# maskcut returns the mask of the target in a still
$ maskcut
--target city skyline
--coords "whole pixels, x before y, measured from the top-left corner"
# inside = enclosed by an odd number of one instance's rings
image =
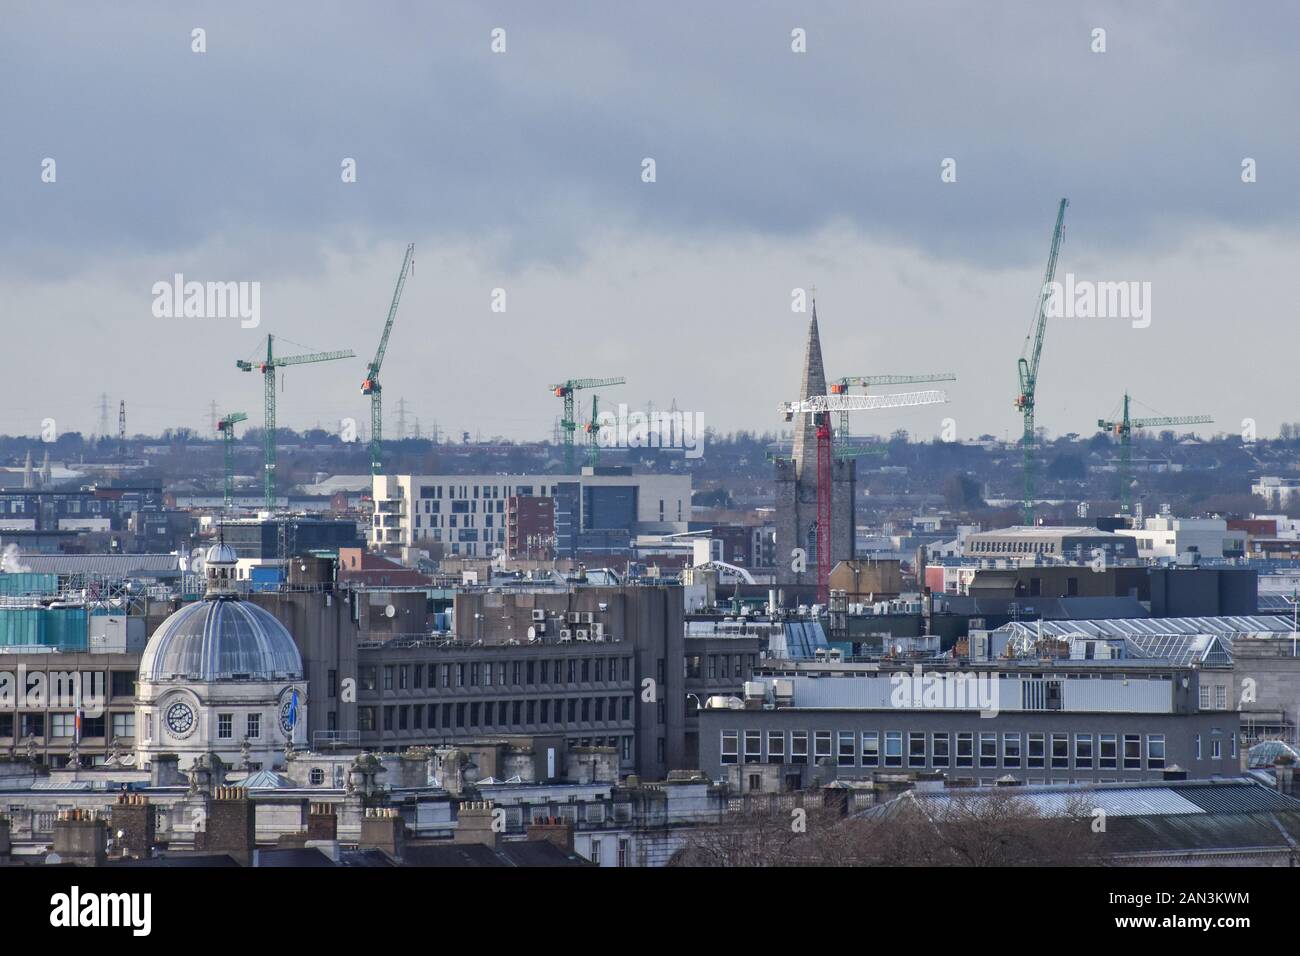
[[[1275,434],[1297,398],[1280,347],[1292,324],[1277,276],[1300,249],[1286,170],[1300,146],[1291,124],[1276,122],[1297,91],[1285,41],[1295,12],[1267,6],[1247,25],[1207,3],[1178,20],[1104,3],[1085,12],[1006,5],[976,40],[974,9],[860,11],[844,3],[806,14],[764,4],[742,21],[681,6],[678,17],[576,9],[557,17],[509,4],[487,11],[378,9],[353,23],[346,7],[148,11],[17,11],[3,50],[13,144],[0,160],[0,192],[23,228],[0,232],[0,288],[16,317],[1,367],[14,399],[0,415],[0,433],[37,434],[45,417],[85,434],[97,428],[99,392],[126,401],[131,431],[202,425],[211,399],[258,420],[259,384],[233,367],[257,352],[267,331],[313,350],[354,349],[356,360],[287,373],[279,422],[298,429],[367,415],[359,384],[378,336],[405,243],[417,251],[384,376],[389,397],[405,396],[415,417],[516,440],[546,438],[559,407],[543,389],[569,376],[625,375],[629,383],[601,397],[635,407],[677,401],[720,432],[779,428],[778,403],[791,399],[807,315],[791,311],[792,290],[816,287],[829,376],[956,371],[946,408],[898,414],[889,424],[924,437],[954,418],[957,438],[1017,433],[1015,362],[1034,311],[1057,199],[1071,198],[1059,271],[1084,281],[1150,283],[1149,325],[1122,319],[1054,319],[1044,351],[1037,420],[1053,434],[1085,432],[1127,389],[1154,408],[1203,410],[1229,435],[1251,418],[1262,436]],[[260,282],[260,320],[156,318],[151,288],[179,273],[201,282]],[[1225,364],[1246,362],[1257,372],[1206,392]],[[349,50],[383,48],[383,68]],[[655,182],[643,182],[644,159],[655,159]],[[32,361],[56,348],[65,362]],[[1248,315],[1254,335],[1232,333]]]

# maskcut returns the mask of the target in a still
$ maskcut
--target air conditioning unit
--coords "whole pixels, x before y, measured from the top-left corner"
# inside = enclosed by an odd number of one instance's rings
[[[596,642],[605,642],[606,639],[602,632],[593,632],[593,640]]]
[[[581,612],[581,622],[584,623],[591,624],[593,621],[593,614],[590,612]]]
[[[590,641],[590,633],[588,629],[584,628],[576,629],[576,641]]]
[[[532,612],[532,621],[537,622],[544,622],[546,619],[546,614],[544,609],[534,609]]]
[[[567,612],[566,618],[569,623],[580,623],[580,616],[578,612],[569,611],[571,612]]]
[[[594,623],[592,629],[593,637],[597,640],[604,640],[604,627],[603,623]]]
[[[559,641],[562,643],[572,641],[572,634],[571,630],[567,628],[562,628],[559,633]]]

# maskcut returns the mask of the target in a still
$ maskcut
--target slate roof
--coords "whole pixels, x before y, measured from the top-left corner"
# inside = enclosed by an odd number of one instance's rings
[[[504,842],[496,849],[481,844],[441,844],[409,845],[403,849],[402,865],[422,867],[545,867],[590,866],[590,862],[575,853],[567,853],[548,841]]]

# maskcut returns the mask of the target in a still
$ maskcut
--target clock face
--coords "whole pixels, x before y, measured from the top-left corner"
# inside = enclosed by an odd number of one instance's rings
[[[287,737],[291,735],[293,728],[290,719],[290,714],[292,707],[292,692],[285,695],[281,702],[279,714],[279,722],[282,733]]]
[[[193,710],[189,705],[183,702],[177,702],[170,705],[165,712],[166,725],[173,736],[178,738],[187,736],[194,728],[195,719]]]

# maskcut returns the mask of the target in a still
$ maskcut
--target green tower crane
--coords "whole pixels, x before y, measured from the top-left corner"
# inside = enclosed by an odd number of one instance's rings
[[[1140,418],[1130,418],[1130,396],[1126,391],[1122,404],[1122,417],[1116,421],[1099,419],[1097,423],[1098,428],[1108,431],[1119,437],[1121,446],[1120,466],[1119,470],[1121,515],[1130,515],[1131,471],[1131,430],[1152,427],[1177,425],[1210,424],[1214,421],[1210,416],[1167,416]]]
[[[1019,394],[1014,404],[1023,414],[1023,434],[1022,438],[1024,491],[1023,496],[1023,516],[1025,525],[1033,525],[1034,465],[1034,413],[1039,366],[1044,339],[1047,314],[1063,232],[1063,221],[1068,199],[1062,198],[1059,205],[1047,266],[1039,293],[1035,317],[1018,362]]]
[[[882,386],[949,381],[956,381],[956,375],[952,373],[935,373],[918,375],[892,375],[848,376],[830,384],[830,394],[848,394],[851,387],[867,389],[874,386]],[[851,453],[845,449],[849,435],[850,413],[842,410],[839,414],[839,427],[835,436],[836,454],[841,457],[850,457]]]
[[[574,433],[577,427],[575,412],[575,392],[582,390],[608,386],[625,384],[626,379],[622,377],[572,379],[549,387],[556,397],[560,397],[564,403],[563,417],[560,422],[563,434],[565,467],[567,473],[572,473],[574,468]]]
[[[276,368],[288,366],[337,360],[354,357],[355,353],[349,350],[313,353],[291,356],[273,356],[273,336],[268,334],[265,360],[236,360],[236,367],[243,371],[261,371],[264,377],[264,498],[266,510],[274,510],[276,491],[275,471],[276,465]]]
[[[247,415],[242,412],[232,412],[222,417],[217,423],[217,431],[222,435],[224,448],[224,507],[229,509],[233,506],[234,488],[234,442],[235,424],[247,420]]]
[[[361,386],[362,393],[371,396],[371,428],[370,443],[371,473],[376,476],[382,472],[382,389],[379,376],[406,279],[413,261],[414,247],[412,242],[407,248],[398,278],[379,345],[374,357],[367,367],[366,377]]]

